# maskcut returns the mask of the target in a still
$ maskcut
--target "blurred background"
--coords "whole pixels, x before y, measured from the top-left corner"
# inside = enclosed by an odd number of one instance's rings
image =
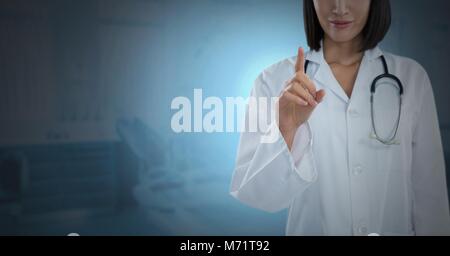
[[[75,232],[81,235],[283,235],[287,212],[271,214],[248,208],[232,198],[228,191],[234,164],[239,133],[174,133],[169,126],[174,111],[169,107],[173,98],[183,96],[193,99],[193,88],[203,88],[203,97],[247,97],[257,75],[266,67],[284,58],[295,55],[298,45],[306,46],[302,14],[302,0],[0,0],[0,235],[64,235]],[[438,108],[447,166],[450,162],[450,89],[449,18],[450,2],[443,0],[394,0],[393,5],[393,22],[390,32],[381,46],[384,50],[415,59],[425,67],[432,81]]]

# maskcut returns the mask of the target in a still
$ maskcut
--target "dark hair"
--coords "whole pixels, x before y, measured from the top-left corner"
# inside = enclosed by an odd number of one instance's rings
[[[389,0],[371,0],[370,9],[368,19],[366,24],[362,31],[363,39],[360,51],[364,51],[376,47],[378,44],[384,37],[388,31],[391,23],[391,9]],[[308,46],[312,49],[318,51],[321,47],[320,43],[324,36],[324,32],[319,22],[314,5],[313,0],[304,0],[303,10],[304,16],[304,23]]]

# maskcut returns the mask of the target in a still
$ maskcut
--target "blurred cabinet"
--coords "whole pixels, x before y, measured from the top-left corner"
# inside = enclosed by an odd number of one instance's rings
[[[117,206],[118,182],[116,178],[116,153],[117,143],[87,143],[83,144],[68,144],[10,147],[0,148],[0,173],[6,173],[11,164],[5,165],[2,161],[11,159],[11,156],[20,156],[21,170],[21,174],[16,181],[21,184],[18,196],[12,200],[0,202],[0,215],[10,215],[20,222],[44,219],[55,221],[69,221],[74,218],[82,218],[90,214],[101,213],[113,213]],[[14,183],[8,182],[10,188]],[[9,209],[6,207],[15,207]]]
[[[108,96],[106,87],[100,86],[99,69],[99,49],[97,7],[97,1],[50,0],[44,1],[7,0],[1,2],[0,19],[0,81],[1,90],[0,97],[0,145],[11,144],[33,144],[101,141],[110,141],[115,139],[114,120],[105,101]]]

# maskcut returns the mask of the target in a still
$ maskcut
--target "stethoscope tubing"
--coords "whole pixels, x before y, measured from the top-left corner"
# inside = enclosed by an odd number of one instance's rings
[[[399,144],[395,140],[398,130],[400,124],[402,105],[402,98],[404,91],[404,89],[400,79],[396,75],[390,74],[388,68],[386,60],[383,54],[380,56],[384,69],[384,73],[376,77],[372,82],[370,90],[371,96],[370,94],[371,114],[371,120],[373,132],[373,138],[386,145],[390,145]],[[381,138],[378,134],[376,130],[374,116],[373,101],[374,95],[376,91],[376,83],[380,80],[384,78],[391,79],[398,85],[399,93],[399,107],[397,119],[394,133],[392,137],[386,140]],[[306,59],[304,69],[305,73],[306,73],[310,61]]]

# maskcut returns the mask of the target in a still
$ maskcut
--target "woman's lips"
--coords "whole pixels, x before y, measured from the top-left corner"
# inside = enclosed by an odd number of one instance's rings
[[[354,22],[350,21],[330,21],[330,24],[335,28],[342,29],[347,28]]]

